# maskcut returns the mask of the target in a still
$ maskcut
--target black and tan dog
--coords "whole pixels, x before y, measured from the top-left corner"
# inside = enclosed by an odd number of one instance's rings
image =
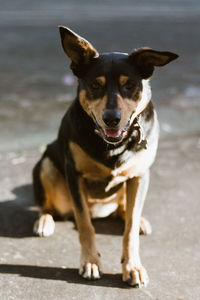
[[[155,66],[163,66],[178,57],[175,53],[154,51],[148,48],[142,48],[134,51],[130,54],[120,53],[109,53],[99,54],[95,48],[87,41],[65,27],[60,27],[62,45],[64,50],[71,60],[71,69],[78,78],[79,83],[77,97],[71,105],[62,121],[57,139],[49,145],[41,160],[36,165],[33,172],[35,197],[36,201],[41,208],[41,214],[34,227],[35,233],[41,236],[48,236],[53,234],[55,226],[53,216],[58,215],[65,216],[73,211],[78,229],[81,246],[81,264],[79,273],[86,279],[97,279],[101,277],[101,270],[100,255],[96,247],[94,229],[90,218],[105,217],[115,212],[125,220],[125,229],[123,239],[122,266],[123,281],[127,281],[130,285],[139,287],[148,283],[148,275],[140,260],[139,249],[139,231],[147,234],[151,232],[150,224],[141,215],[142,210],[149,183],[149,169],[155,158],[157,148],[159,131],[156,113],[151,101],[151,91],[148,80],[153,73]]]

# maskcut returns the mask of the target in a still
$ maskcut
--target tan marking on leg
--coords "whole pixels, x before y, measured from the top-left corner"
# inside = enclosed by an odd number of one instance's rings
[[[149,235],[153,232],[152,231],[151,225],[147,219],[141,216],[140,221],[140,234],[143,235]],[[118,210],[117,211],[119,217],[124,221],[125,221],[126,215],[126,210],[125,205],[123,206],[119,206]]]
[[[95,279],[99,279],[101,276],[101,264],[98,251],[97,250],[95,240],[95,233],[94,228],[92,224],[87,203],[87,194],[83,179],[79,177],[79,189],[81,196],[82,206],[84,208],[80,211],[74,204],[74,213],[79,234],[79,238],[81,246],[81,263],[79,273],[83,277],[90,280]]]
[[[124,183],[122,188],[123,192],[122,196],[119,202],[119,206],[117,212],[119,216],[122,220],[125,220],[126,210],[126,203],[127,199],[126,194],[126,182]]]
[[[127,181],[127,205],[125,225],[125,229],[123,239],[122,267],[123,277],[123,281],[127,281],[131,286],[137,287],[146,286],[148,283],[148,276],[146,271],[141,263],[139,252],[139,235],[140,219],[143,206],[148,187],[149,179],[149,171],[142,177],[136,177]]]
[[[145,235],[150,235],[152,232],[151,224],[150,223],[147,219],[142,216],[140,218],[140,234]],[[118,216],[124,221],[125,221],[126,215],[126,193],[124,190],[124,197],[122,197],[120,203],[119,201],[119,206],[117,212]],[[126,183],[124,183],[124,189],[126,189]]]
[[[63,216],[71,212],[72,212],[71,196],[67,182],[62,175],[57,169],[49,158],[45,158],[43,161],[40,176],[41,180],[45,193],[45,202],[43,208],[42,206],[42,211],[52,211],[52,212],[56,210],[56,212]]]

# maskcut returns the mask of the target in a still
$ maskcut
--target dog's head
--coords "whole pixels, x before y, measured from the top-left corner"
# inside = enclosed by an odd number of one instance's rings
[[[81,105],[88,115],[92,118],[96,125],[96,130],[101,137],[108,143],[120,143],[126,135],[130,127],[137,115],[143,111],[151,99],[151,91],[147,80],[152,76],[155,66],[164,66],[179,56],[170,52],[162,52],[153,50],[148,48],[142,48],[134,51],[130,54],[122,53],[109,53],[99,54],[95,48],[90,43],[67,28],[60,26],[60,32],[62,45],[65,52],[71,60],[71,68],[73,72],[79,79],[79,100]]]

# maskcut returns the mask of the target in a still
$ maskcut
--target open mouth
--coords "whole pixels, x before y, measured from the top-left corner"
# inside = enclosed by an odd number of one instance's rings
[[[122,131],[122,129],[105,129],[107,128],[103,129],[104,134],[108,137],[117,138],[121,135]]]
[[[103,128],[96,122],[97,130],[96,128],[96,133],[100,135],[105,141],[109,143],[114,144],[121,142],[125,136],[130,126],[130,119],[127,124],[124,127],[120,128]]]

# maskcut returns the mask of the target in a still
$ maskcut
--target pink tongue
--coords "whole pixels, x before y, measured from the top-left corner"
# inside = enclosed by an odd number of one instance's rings
[[[120,129],[116,130],[112,129],[104,129],[104,133],[109,137],[116,137],[120,136],[121,132],[121,130]]]

